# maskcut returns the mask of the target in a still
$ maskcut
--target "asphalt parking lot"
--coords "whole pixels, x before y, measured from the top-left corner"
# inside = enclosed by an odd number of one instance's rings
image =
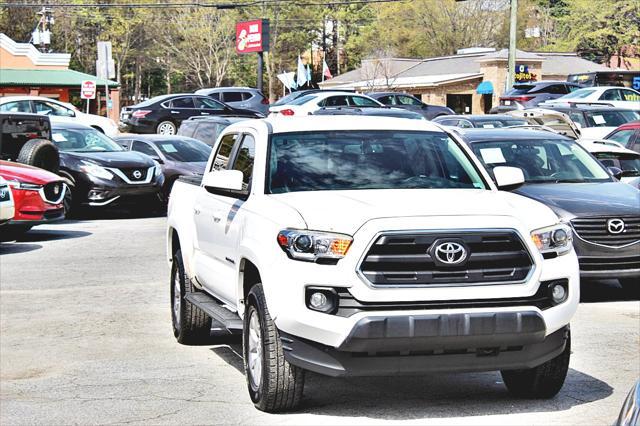
[[[168,270],[164,255],[165,217],[123,219],[117,213],[92,220],[66,221],[58,225],[37,227],[18,241],[0,244],[0,424],[259,424],[411,423],[421,424],[612,424],[627,393],[640,374],[640,301],[624,296],[614,282],[583,282],[583,301],[572,324],[573,352],[568,380],[557,398],[537,401],[515,399],[508,394],[498,373],[464,374],[441,374],[412,377],[331,379],[309,374],[303,406],[298,413],[274,415],[258,412],[249,400],[242,371],[241,341],[234,337],[219,338],[219,345],[182,347],[173,338],[170,320]]]

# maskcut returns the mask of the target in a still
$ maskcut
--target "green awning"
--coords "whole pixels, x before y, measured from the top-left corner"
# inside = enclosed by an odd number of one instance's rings
[[[100,79],[95,76],[68,69],[64,70],[14,69],[0,69],[0,87],[13,86],[36,86],[40,87],[45,86],[49,87],[53,86],[62,87],[76,87],[79,89],[82,81],[87,80],[94,80],[98,86],[104,87],[105,83],[108,83],[109,87],[114,88],[119,86],[118,82]]]

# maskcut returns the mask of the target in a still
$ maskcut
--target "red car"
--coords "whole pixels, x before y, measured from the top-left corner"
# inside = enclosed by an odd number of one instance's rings
[[[604,138],[604,139],[615,141],[620,143],[627,148],[640,153],[640,121],[631,121],[633,122],[625,123],[617,128]]]
[[[31,227],[36,225],[64,219],[64,207],[63,202],[66,189],[66,185],[61,177],[45,170],[22,164],[0,160],[0,174],[7,182],[11,188],[14,200],[15,210],[14,218],[3,227],[3,233],[8,230],[15,234],[28,231]]]

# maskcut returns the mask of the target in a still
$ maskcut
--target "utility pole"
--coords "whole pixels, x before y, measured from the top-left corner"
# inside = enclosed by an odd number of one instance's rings
[[[51,42],[51,27],[54,23],[54,19],[52,15],[52,9],[48,7],[44,7],[36,14],[40,17],[38,23],[35,29],[32,33],[32,43],[35,45],[39,45],[40,52],[46,53],[49,49]]]
[[[517,0],[511,0],[510,9],[510,31],[509,44],[508,67],[508,71],[507,84],[506,91],[512,88],[514,83],[516,62],[516,45],[517,23]]]

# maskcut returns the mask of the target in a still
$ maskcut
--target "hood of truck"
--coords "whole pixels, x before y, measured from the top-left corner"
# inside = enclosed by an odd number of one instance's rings
[[[408,217],[455,216],[468,223],[471,229],[474,225],[472,216],[507,216],[516,218],[527,228],[531,230],[558,223],[557,216],[547,207],[530,199],[507,192],[471,189],[381,189],[379,190],[332,191],[312,191],[270,195],[275,199],[296,210],[307,224],[308,229],[337,232],[353,235],[362,226],[370,220],[383,218]]]

